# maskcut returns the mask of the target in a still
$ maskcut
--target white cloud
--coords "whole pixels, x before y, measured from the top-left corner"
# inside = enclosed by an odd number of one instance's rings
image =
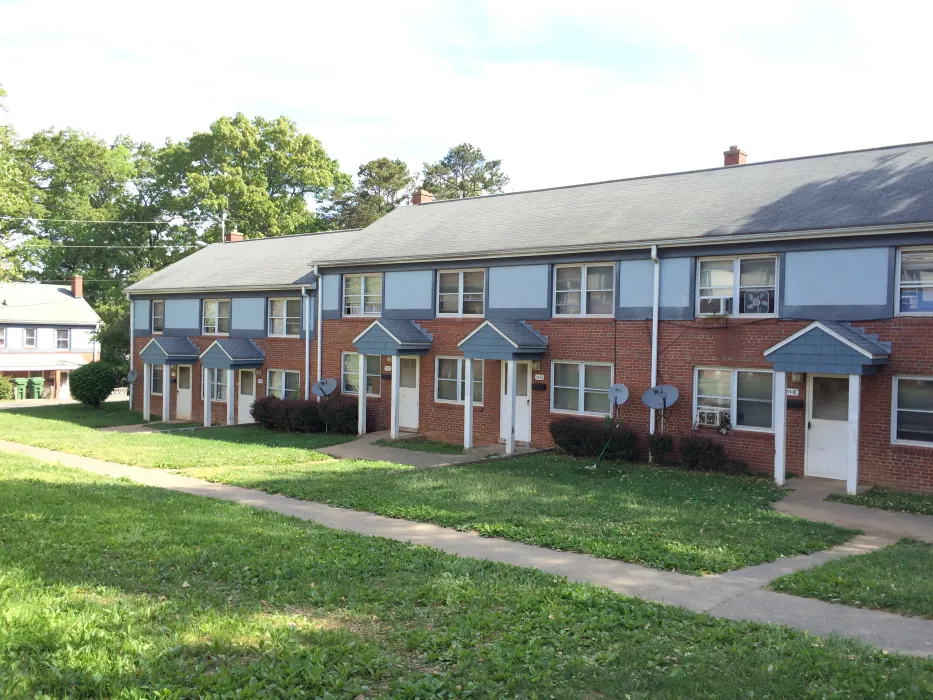
[[[403,158],[415,169],[464,140],[480,146],[489,157],[501,158],[517,190],[721,164],[721,150],[737,142],[756,160],[928,139],[930,106],[924,36],[933,14],[925,5],[851,2],[718,3],[538,2],[490,2],[468,6],[430,1],[406,6],[381,2],[335,4],[283,2],[211,4],[188,1],[144,7],[124,2],[53,2],[0,5],[0,80],[8,90],[9,118],[23,134],[47,126],[80,128],[110,138],[120,133],[156,142],[183,138],[224,114],[288,115],[317,137],[349,173],[365,160],[384,155]]]

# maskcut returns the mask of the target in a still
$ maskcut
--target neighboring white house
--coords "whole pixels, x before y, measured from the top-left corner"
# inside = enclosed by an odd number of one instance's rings
[[[100,324],[100,318],[83,297],[83,280],[81,276],[74,276],[70,287],[50,284],[30,283],[0,283],[0,374],[13,378],[42,377],[45,381],[44,395],[52,398],[69,399],[68,376],[71,371],[99,357],[98,343],[92,339]]]

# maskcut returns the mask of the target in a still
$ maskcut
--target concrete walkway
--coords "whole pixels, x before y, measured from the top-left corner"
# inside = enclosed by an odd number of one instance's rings
[[[661,603],[672,604],[721,618],[781,624],[822,636],[836,634],[857,638],[888,651],[917,656],[933,656],[933,621],[849,607],[762,590],[762,586],[775,577],[841,557],[868,552],[895,541],[893,537],[861,536],[829,551],[786,559],[721,575],[700,577],[662,571],[618,561],[554,550],[435,526],[385,517],[177,475],[168,471],[127,466],[0,440],[0,449],[114,478],[126,477],[141,484],[238,503],[292,516],[342,530],[427,546],[455,555],[534,568],[577,581],[602,585],[619,593]]]
[[[504,445],[482,445],[461,454],[445,454],[412,450],[401,447],[390,447],[374,444],[377,440],[390,440],[390,431],[380,431],[367,434],[353,441],[317,449],[318,451],[340,459],[358,459],[372,461],[382,461],[424,468],[429,467],[440,467],[471,463],[505,456]],[[516,446],[516,454],[529,454],[540,450]]]
[[[823,500],[832,493],[845,493],[845,486],[843,482],[814,478],[798,478],[789,480],[784,485],[793,492],[774,506],[776,510],[813,521],[830,523],[849,528],[856,529],[882,537],[895,539],[908,538],[933,543],[933,517],[867,508],[855,505]]]

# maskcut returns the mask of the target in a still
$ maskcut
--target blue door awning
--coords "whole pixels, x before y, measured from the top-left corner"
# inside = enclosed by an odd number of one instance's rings
[[[423,355],[431,349],[432,336],[412,321],[399,319],[379,319],[374,322],[351,342],[360,354],[371,355]]]
[[[188,364],[197,361],[199,353],[198,348],[186,337],[153,337],[143,348],[140,355],[144,363],[156,365],[173,364]]]
[[[887,364],[891,349],[890,344],[851,326],[847,323],[836,321],[815,321],[764,352],[765,360],[772,362],[774,371],[846,375],[850,374],[861,375],[876,374],[878,366]]]
[[[547,338],[534,330],[524,322],[516,320],[486,320],[457,344],[465,358],[510,360],[527,359],[540,359],[547,348],[548,342]]]
[[[242,338],[222,338],[214,341],[200,356],[201,363],[204,367],[220,369],[243,368],[257,367],[263,364],[265,358],[263,353],[250,339]]]

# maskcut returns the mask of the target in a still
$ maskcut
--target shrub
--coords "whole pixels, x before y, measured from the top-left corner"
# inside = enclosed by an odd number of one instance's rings
[[[682,463],[687,470],[708,471],[728,471],[727,462],[724,446],[708,437],[690,436],[681,438],[679,443]]]
[[[71,372],[69,376],[69,385],[71,395],[83,404],[97,408],[113,391],[117,385],[118,378],[111,366],[102,362],[91,362]]]
[[[0,375],[0,400],[11,400],[15,398],[14,384],[9,378],[3,375]]]
[[[653,461],[659,464],[668,464],[670,455],[674,448],[674,442],[672,437],[668,434],[656,434],[654,435],[649,435],[648,442],[649,452]]]
[[[605,446],[604,458],[612,460],[629,461],[634,460],[637,443],[637,435],[625,425],[614,425],[608,422],[599,422],[591,419],[571,417],[551,422],[550,429],[552,437],[559,448],[570,455],[582,457],[598,457]]]
[[[283,400],[276,397],[266,397],[256,400],[251,408],[251,414],[255,422],[265,428],[273,430],[304,433],[323,432],[333,432],[341,434],[355,434],[357,430],[357,400],[335,396],[320,402],[300,400]]]

